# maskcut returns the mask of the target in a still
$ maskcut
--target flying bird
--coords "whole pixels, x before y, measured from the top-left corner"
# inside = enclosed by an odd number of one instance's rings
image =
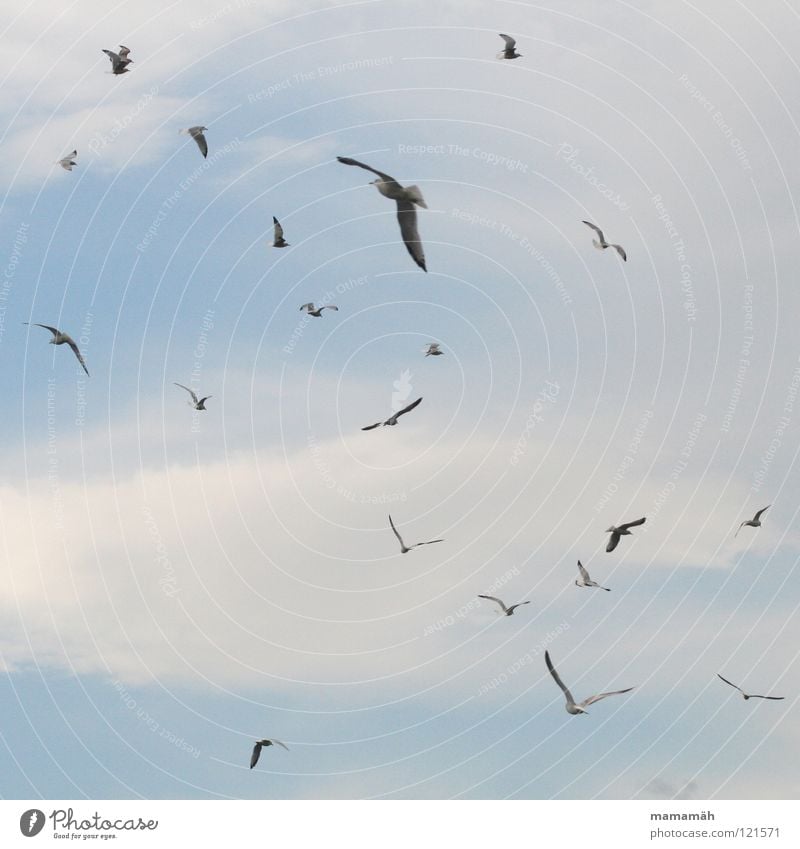
[[[436,543],[444,541],[443,539],[436,539],[428,541],[420,542],[410,546],[406,546],[402,538],[394,525],[391,515],[389,513],[389,523],[394,534],[400,543],[401,547],[401,553],[404,554],[419,546],[423,545]]]
[[[181,129],[179,133],[192,135],[191,136],[197,144],[204,158],[207,158],[208,148],[207,142],[204,133],[209,128],[202,126],[195,126],[185,129]]]
[[[371,181],[382,195],[396,201],[398,222],[403,240],[409,253],[419,267],[427,271],[424,254],[417,227],[417,216],[415,204],[427,209],[426,204],[419,189],[416,185],[403,187],[392,177],[354,159],[345,157],[337,157],[338,161],[343,164],[360,167],[377,175],[379,179]]]
[[[192,401],[189,403],[197,410],[205,411],[207,409],[205,406],[205,401],[214,396],[206,396],[199,399],[195,392],[190,388],[176,382],[173,383],[175,385],[186,390],[190,394]]]
[[[380,426],[392,426],[397,425],[399,417],[407,413],[412,410],[421,403],[423,397],[421,397],[404,408],[393,414],[390,418],[383,422],[377,422],[374,424],[361,428],[362,431],[371,430]]]
[[[596,587],[607,591],[611,589],[603,587],[591,579],[587,570],[583,566],[579,559],[577,563],[581,576],[581,580],[576,580],[575,584],[580,587]]]
[[[617,546],[622,535],[631,535],[629,528],[645,524],[646,518],[642,518],[638,520],[622,524],[618,527],[612,526],[605,532],[612,533],[606,548],[606,552],[612,552]]]
[[[49,344],[59,345],[64,344],[68,344],[71,348],[87,375],[90,376],[84,360],[77,345],[74,341],[68,334],[64,333],[53,327],[36,323],[32,323],[33,326],[38,326],[48,330],[53,334],[53,338],[49,342]],[[26,321],[24,324],[29,325]]]
[[[739,687],[726,679],[718,673],[718,677],[727,684],[736,689],[742,694],[745,700],[752,698],[758,698],[772,700],[783,700],[785,697],[766,696],[746,693]]]
[[[60,166],[66,170],[71,171],[73,167],[77,165],[76,161],[74,161],[77,156],[77,150],[73,150],[73,151],[63,158],[59,160],[57,164],[62,165]]]
[[[505,41],[505,46],[504,50],[497,54],[497,58],[502,59],[512,59],[521,58],[522,54],[517,53],[515,49],[516,41],[513,37],[502,33],[498,35]]]
[[[321,317],[322,313],[322,310],[327,309],[338,311],[338,306],[334,305],[326,305],[315,307],[313,302],[305,304],[300,307],[300,311],[305,310],[308,315],[315,317]]]
[[[278,745],[289,751],[288,747],[285,744],[277,740],[263,739],[256,742],[252,752],[250,763],[250,769],[253,769],[259,760],[262,748],[266,746]]]
[[[130,51],[126,48],[121,46],[119,54],[106,49],[101,49],[108,57],[112,65],[112,74],[119,75],[128,72],[128,65],[134,61],[127,58]]]
[[[500,606],[505,616],[512,616],[516,608],[525,604],[531,603],[528,601],[520,602],[509,607],[506,606],[503,601],[498,598],[487,595],[478,594],[478,597],[496,602]]]
[[[629,688],[622,690],[609,692],[591,696],[579,703],[576,703],[570,691],[563,683],[555,669],[552,663],[549,654],[546,650],[545,657],[547,667],[557,684],[565,694],[566,700],[566,709],[568,713],[575,715],[588,713],[584,708],[606,697],[630,692],[633,688]]]
[[[771,505],[768,506],[760,510],[754,515],[753,519],[742,522],[736,532],[734,536],[735,538],[742,527],[746,526],[755,527],[761,527],[761,523],[760,518],[762,515]]]
[[[593,239],[593,245],[598,249],[602,250],[611,247],[615,248],[618,253],[624,261],[627,261],[627,256],[625,250],[618,244],[611,244],[606,241],[601,229],[592,223],[584,220],[582,222],[595,231],[598,236],[598,240]]]
[[[439,356],[444,354],[444,352],[440,350],[440,343],[433,342],[429,343],[426,349],[424,349],[425,356]]]
[[[273,215],[274,233],[273,247],[281,248],[289,246],[289,243],[285,241],[283,237],[284,233],[283,229],[277,218]]]

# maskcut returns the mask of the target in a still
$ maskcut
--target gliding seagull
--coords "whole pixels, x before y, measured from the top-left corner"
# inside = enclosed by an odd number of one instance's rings
[[[581,580],[576,580],[575,584],[580,587],[596,587],[610,592],[610,589],[601,586],[591,579],[587,570],[582,565],[579,559],[577,563],[581,576]]]
[[[73,151],[63,158],[58,161],[59,165],[66,170],[71,171],[73,167],[78,164],[74,161],[77,156],[77,150],[73,150]]]
[[[192,389],[176,382],[173,384],[186,390],[191,395],[192,401],[188,403],[193,406],[195,410],[205,411],[207,409],[205,406],[205,401],[214,396],[206,396],[200,399]]]
[[[513,37],[501,33],[500,36],[505,42],[505,47],[503,51],[497,54],[497,58],[502,59],[512,59],[521,58],[522,54],[517,53],[515,49],[516,41]]]
[[[273,247],[281,248],[289,246],[289,243],[285,241],[283,237],[284,233],[283,229],[278,220],[275,216],[273,216],[274,228],[274,236]]]
[[[404,554],[419,546],[423,545],[436,543],[444,541],[443,539],[437,539],[429,541],[419,542],[411,546],[406,546],[402,538],[393,523],[391,515],[389,513],[389,520],[391,528],[396,537],[400,543],[401,547],[401,553]]]
[[[204,133],[209,128],[202,126],[195,126],[186,129],[182,129],[178,132],[181,134],[189,134],[196,142],[204,158],[207,158],[208,148],[207,142]]]
[[[334,305],[326,305],[315,307],[313,302],[305,304],[300,307],[300,311],[305,310],[308,315],[315,317],[321,317],[322,313],[322,310],[327,309],[338,311],[338,306]]]
[[[439,356],[444,354],[444,352],[440,350],[440,343],[433,342],[429,343],[426,349],[424,349],[425,356]]]
[[[591,222],[583,220],[585,221],[581,221],[597,233],[599,241],[594,239],[593,240],[593,245],[598,249],[605,249],[609,247],[614,247],[624,261],[627,261],[626,253],[620,245],[608,243],[605,239],[602,230]]]
[[[427,209],[426,204],[419,189],[416,185],[403,187],[392,177],[356,160],[345,157],[336,157],[340,163],[359,167],[377,175],[379,179],[371,181],[382,195],[396,201],[398,220],[403,240],[408,251],[418,266],[427,272],[424,254],[417,227],[417,216],[415,204]]]
[[[767,696],[752,694],[747,694],[739,687],[726,679],[718,673],[718,677],[726,683],[738,690],[743,696],[745,700],[752,698],[758,698],[772,700],[782,700],[786,697],[781,697]]]
[[[755,514],[753,519],[742,522],[736,532],[734,536],[735,538],[742,527],[746,526],[757,527],[761,527],[760,516],[772,505],[768,505],[768,506],[760,510]]]
[[[253,769],[260,757],[262,747],[267,746],[278,745],[289,751],[288,747],[285,744],[277,740],[263,739],[256,742],[252,752],[250,763],[250,769]]]
[[[629,528],[645,524],[646,518],[642,518],[638,520],[622,524],[618,527],[612,526],[605,532],[612,534],[607,545],[606,552],[612,552],[617,546],[622,535],[631,535]]]
[[[87,375],[90,376],[84,360],[77,345],[74,341],[68,334],[64,333],[53,327],[41,324],[33,323],[33,326],[38,326],[48,330],[53,334],[53,338],[49,342],[49,344],[59,345],[64,344],[68,344],[71,348]],[[24,324],[28,325],[30,323],[26,322]]]
[[[629,692],[635,688],[629,688],[622,690],[609,692],[591,696],[579,703],[576,703],[569,689],[563,684],[550,659],[549,652],[546,650],[545,657],[546,663],[549,670],[555,681],[564,693],[566,698],[566,709],[568,713],[575,715],[588,713],[584,708],[600,700],[613,695],[622,694]]]
[[[397,425],[399,417],[414,409],[422,400],[422,396],[401,410],[393,414],[390,418],[383,422],[378,422],[369,426],[363,427],[362,431],[370,430],[378,427],[382,425],[385,426],[392,426]]]
[[[497,603],[501,608],[505,616],[512,616],[516,608],[522,605],[530,603],[529,601],[520,602],[509,607],[506,606],[503,601],[498,598],[486,595],[477,594],[479,598],[491,600]]]

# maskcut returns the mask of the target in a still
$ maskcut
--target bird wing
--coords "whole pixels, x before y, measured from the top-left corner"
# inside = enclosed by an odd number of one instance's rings
[[[549,657],[549,651],[546,650],[545,657],[547,667],[555,681],[564,693],[569,703],[575,704],[574,698],[568,688],[566,687],[556,671]]]
[[[630,692],[633,688],[627,688],[622,690],[603,693],[591,696],[580,703],[580,707],[585,707],[605,698],[611,696]]]
[[[118,55],[123,59],[127,59],[130,53],[130,49],[124,46],[125,45],[120,45],[119,53]],[[130,62],[131,60],[127,60]]]
[[[627,261],[627,256],[625,251],[620,245],[616,244],[612,244],[611,247],[615,248],[623,260],[623,261]]]
[[[583,223],[592,229],[596,232],[601,243],[605,243],[604,235],[601,229],[592,223],[588,221],[583,220],[582,223]]]
[[[207,158],[208,148],[207,142],[202,130],[195,128],[191,128],[189,132],[196,142],[204,158]]]
[[[736,689],[744,695],[744,691],[739,687],[728,680],[726,679],[718,673],[718,677],[730,686]]]
[[[347,165],[356,166],[369,171],[379,176],[383,180],[395,182],[394,178],[363,163],[351,158],[337,156],[337,160],[341,163]]]
[[[429,541],[419,542],[415,545],[418,546],[436,543],[444,541],[444,539],[435,539]]]
[[[615,529],[612,533],[606,548],[606,552],[612,552],[616,547],[621,537],[619,532]]]
[[[83,357],[76,343],[68,336],[66,336],[66,341],[72,350],[88,376],[90,376],[86,365]]]
[[[415,206],[413,202],[404,200],[397,200],[397,215],[402,237],[408,251],[418,266],[427,272],[424,253],[417,226],[417,215]]]
[[[506,51],[513,51],[516,44],[516,39],[508,35],[500,33],[499,36],[504,40],[506,47]]]
[[[381,422],[376,422],[375,424],[361,428],[362,431],[366,431],[374,429],[378,427],[383,423]]]
[[[322,307],[322,309],[328,309],[336,311],[338,311],[338,306],[334,305],[327,305]]]
[[[501,599],[494,597],[486,595],[478,594],[478,597],[494,601],[499,605],[504,613],[508,613],[508,608]]]
[[[588,572],[583,566],[579,560],[578,562],[578,566],[582,579],[587,582],[591,580]]]
[[[763,508],[756,513],[754,517],[754,521],[758,521],[763,513],[768,509],[769,509],[770,504],[768,507]]]
[[[738,532],[742,529],[741,528],[747,524],[746,520],[745,522],[742,522],[737,530],[734,535],[734,539],[735,538],[738,536]]]
[[[619,526],[619,530],[626,530],[632,527],[640,526],[645,523],[647,517],[643,517],[643,518],[623,524]]]
[[[750,695],[750,698],[758,698],[772,700],[784,700],[785,697],[774,697],[770,696],[754,695]]]
[[[412,410],[422,402],[422,396],[395,414],[394,417],[398,418],[403,415]]]
[[[278,745],[282,747],[289,752],[289,748],[282,742],[276,739],[272,739],[272,743],[275,745]]]
[[[257,742],[254,747],[252,753],[250,763],[250,770],[257,764],[261,753],[262,745],[260,742]]]
[[[198,398],[194,391],[187,387],[176,382],[173,384],[185,389],[191,396],[195,404],[199,403]]]
[[[530,601],[524,601],[524,602],[513,604],[509,609],[509,613],[513,613],[514,610],[520,606],[530,603]]]
[[[61,332],[56,328],[41,324],[24,322],[25,325],[38,326],[49,330],[54,336],[58,336]]]
[[[277,218],[273,215],[274,229],[274,241],[278,241],[282,239],[284,231]]]
[[[400,543],[402,548],[406,548],[405,544],[395,526],[392,519],[391,515],[389,513],[389,522],[392,530],[396,537]]]

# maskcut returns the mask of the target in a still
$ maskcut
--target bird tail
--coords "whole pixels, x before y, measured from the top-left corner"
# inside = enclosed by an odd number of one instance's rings
[[[418,186],[413,185],[406,188],[408,200],[413,202],[426,209],[427,205]]]

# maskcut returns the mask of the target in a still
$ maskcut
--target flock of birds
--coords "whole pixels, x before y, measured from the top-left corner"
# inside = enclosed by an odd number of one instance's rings
[[[404,186],[391,176],[355,159],[340,156],[336,159],[342,164],[367,170],[377,176],[371,182],[383,196],[395,201],[400,234],[408,252],[418,267],[427,272],[426,260],[418,230],[417,207],[428,208],[417,185]],[[608,697],[632,692],[633,687],[597,694],[578,702],[560,678],[546,650],[545,661],[547,669],[566,699],[565,710],[572,715],[586,714],[589,706]],[[33,324],[51,331],[50,345],[69,345],[88,377],[88,369],[76,342],[66,333],[48,325]],[[610,553],[616,549],[623,536],[631,535],[630,529],[645,524],[645,517],[608,528],[606,532],[611,534],[605,550]],[[112,75],[126,74],[132,62],[129,49],[121,44],[117,52],[104,49],[112,65]],[[400,418],[417,408],[422,401],[422,396],[391,414],[387,419],[362,427],[363,432],[397,424]],[[598,251],[613,247],[623,261],[627,262],[627,253],[620,244],[608,243],[601,228],[589,221],[583,221],[598,237],[591,242]],[[206,127],[198,125],[178,131],[192,137],[204,158],[208,156],[208,144],[205,135]],[[389,525],[400,546],[400,553],[406,554],[419,547],[444,542],[441,538],[407,545],[389,514]],[[509,605],[496,596],[478,594],[479,598],[495,603],[504,617],[511,617],[521,606],[531,604],[528,600]],[[256,741],[250,758],[250,770],[257,765],[263,748],[276,745],[288,750],[287,746],[279,740],[265,738]],[[516,39],[506,34],[500,34],[505,46],[497,58],[511,60],[522,57],[516,50]],[[580,576],[575,585],[582,588],[595,588],[610,592],[591,578],[580,559],[577,564]],[[318,305],[310,302],[300,306],[300,310],[313,317],[320,318],[325,310],[338,311],[338,306],[332,304]],[[174,384],[189,393],[191,406],[198,411],[206,410],[205,402],[213,396],[198,397],[194,390],[180,383]],[[289,247],[279,220],[273,216],[273,248]],[[721,680],[741,693],[745,700],[752,698],[781,700],[785,697],[749,694],[718,673]],[[77,165],[77,149],[57,161],[65,170],[70,171]],[[761,517],[768,507],[758,511],[753,518],[742,522],[734,536],[744,527],[761,527]],[[424,350],[425,357],[444,355],[439,342],[430,342]]]

